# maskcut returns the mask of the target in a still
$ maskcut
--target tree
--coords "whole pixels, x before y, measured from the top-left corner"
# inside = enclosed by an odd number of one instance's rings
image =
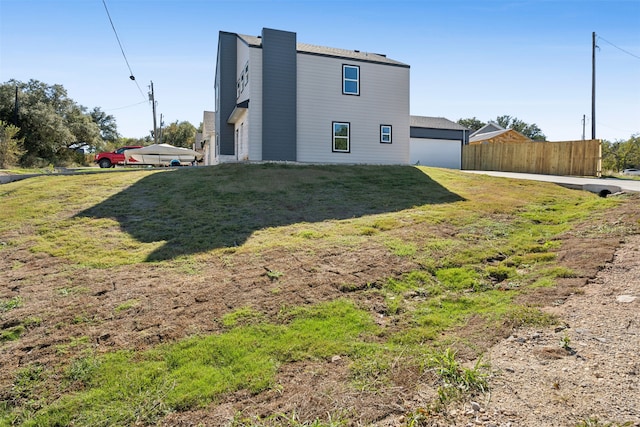
[[[26,83],[13,80],[0,85],[0,119],[6,122],[13,121],[17,115],[19,131],[17,136],[24,141],[24,148],[25,152],[21,159],[21,163],[28,166],[40,163],[51,164],[57,164],[72,161],[75,150],[82,147],[95,148],[100,142],[100,129],[88,113],[85,107],[79,105],[69,98],[63,86],[59,85],[48,85],[36,80],[31,80]],[[17,101],[15,95],[17,89],[18,94]]]
[[[100,134],[103,141],[112,143],[116,141],[120,136],[117,131],[117,127],[115,118],[111,115],[109,115],[104,112],[98,107],[94,107],[90,114],[93,120],[98,126],[100,130]]]
[[[89,113],[88,114],[85,107],[73,106],[67,116],[67,125],[72,134],[75,141],[70,144],[67,144],[67,148],[78,148],[83,146],[87,146],[93,148],[99,143],[101,139],[100,128]]]
[[[471,118],[463,119],[459,119],[457,123],[469,129],[473,132],[480,129],[481,128],[486,125],[486,123],[479,120],[475,117]]]
[[[180,122],[176,121],[162,129],[162,142],[179,147],[191,148],[195,141],[196,129],[192,124],[187,121]]]
[[[496,122],[501,126],[506,129],[512,129],[526,136],[535,141],[546,141],[546,136],[542,132],[540,128],[535,124],[529,124],[515,117],[512,117],[508,115],[505,115],[497,117]]]
[[[20,129],[17,127],[0,120],[0,168],[7,168],[16,165],[20,157],[24,152],[22,149],[22,141],[15,138]]]
[[[150,145],[154,142],[152,136],[148,135],[147,136],[139,138],[121,137],[116,141],[115,145],[120,146],[133,146],[138,145],[145,146]]]
[[[624,169],[636,167],[640,167],[640,134],[635,134],[625,141],[614,141],[616,142],[603,141],[602,146],[602,169],[616,172],[620,172]]]
[[[508,115],[503,115],[497,117],[494,121],[502,127],[506,129],[513,129],[535,141],[546,141],[546,137],[541,130],[536,124],[529,124],[515,117],[512,117]],[[471,118],[459,119],[457,123],[468,128],[473,132],[478,130],[487,124],[479,120],[475,117]]]

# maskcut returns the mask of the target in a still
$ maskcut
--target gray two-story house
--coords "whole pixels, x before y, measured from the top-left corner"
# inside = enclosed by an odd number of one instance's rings
[[[210,146],[212,162],[245,161],[288,161],[318,163],[408,164],[410,153],[410,66],[380,54],[310,45],[297,42],[296,33],[264,28],[260,37],[226,32],[219,33],[215,82],[215,134]]]

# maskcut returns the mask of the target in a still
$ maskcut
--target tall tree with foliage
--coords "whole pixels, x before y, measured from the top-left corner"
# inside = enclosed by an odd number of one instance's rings
[[[506,129],[513,129],[535,141],[546,141],[546,137],[539,127],[535,124],[529,124],[515,117],[507,115],[502,115],[493,120],[497,124]],[[456,123],[466,127],[472,131],[477,131],[488,123],[479,120],[475,117],[472,118],[460,119]]]
[[[22,149],[22,141],[15,138],[20,129],[13,125],[0,120],[0,168],[6,168],[17,165],[19,159],[24,152]]]
[[[602,142],[602,166],[603,170],[608,171],[619,172],[628,168],[636,168],[640,167],[640,134],[635,134],[625,141],[617,141],[613,142],[605,141]]]
[[[162,142],[179,147],[191,148],[195,141],[196,129],[189,121],[185,121],[180,122],[176,121],[162,129]]]
[[[535,141],[546,141],[546,136],[542,132],[540,128],[535,124],[529,124],[515,117],[507,115],[503,115],[496,118],[496,122],[501,126],[506,129],[512,129],[526,136]]]
[[[94,107],[89,114],[93,120],[98,126],[100,130],[100,135],[104,142],[113,143],[117,141],[120,136],[118,133],[117,128],[115,117],[104,112],[98,107]]]
[[[475,117],[471,118],[463,119],[459,119],[457,123],[469,129],[473,132],[478,130],[481,128],[486,125],[486,123],[481,121]]]
[[[69,98],[63,86],[59,85],[49,85],[36,80],[31,80],[27,83],[11,80],[0,85],[0,120],[12,123],[17,115],[17,125],[20,129],[18,137],[24,140],[24,146],[25,152],[21,159],[23,165],[29,166],[41,163],[50,164],[59,164],[72,161],[75,150],[81,147],[94,148],[101,142],[100,129],[86,109]],[[16,88],[18,93],[17,100],[15,96]]]

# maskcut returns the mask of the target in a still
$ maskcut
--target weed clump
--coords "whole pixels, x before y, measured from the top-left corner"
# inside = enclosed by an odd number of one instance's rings
[[[446,404],[452,401],[460,400],[468,396],[488,391],[488,365],[482,362],[482,358],[479,358],[472,368],[468,368],[461,365],[456,359],[456,355],[455,351],[448,348],[442,353],[433,355],[427,365],[434,370],[440,379],[440,385],[438,388],[438,396],[441,404]]]

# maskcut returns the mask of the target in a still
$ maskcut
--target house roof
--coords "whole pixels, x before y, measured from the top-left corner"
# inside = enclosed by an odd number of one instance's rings
[[[406,67],[410,65],[385,57],[387,55],[367,52],[362,52],[358,50],[351,50],[320,46],[303,43],[297,43],[296,48],[299,53],[327,56],[341,58],[399,66]],[[249,35],[235,34],[242,40],[251,47],[262,48],[262,37]]]
[[[436,129],[459,130],[469,130],[469,129],[455,122],[449,120],[443,117],[414,116],[410,116],[410,126],[413,127]]]
[[[477,135],[490,133],[502,130],[506,130],[504,128],[497,123],[490,120],[487,124],[482,127],[471,134],[470,137],[473,137]]]
[[[234,34],[241,39],[250,46],[253,47],[261,47],[262,43],[261,37],[232,33]]]
[[[508,133],[510,134],[506,137],[511,142],[522,142],[527,141],[531,142],[533,140],[527,136],[522,134],[514,129],[503,129],[490,132],[471,134],[469,137],[469,144],[472,144],[476,142],[480,142],[489,141],[499,136]]]
[[[480,134],[476,133],[471,135],[469,141],[470,143],[479,141],[483,141],[488,140],[505,133],[509,131],[508,129],[503,129],[501,130],[496,130],[498,131],[480,133]]]

